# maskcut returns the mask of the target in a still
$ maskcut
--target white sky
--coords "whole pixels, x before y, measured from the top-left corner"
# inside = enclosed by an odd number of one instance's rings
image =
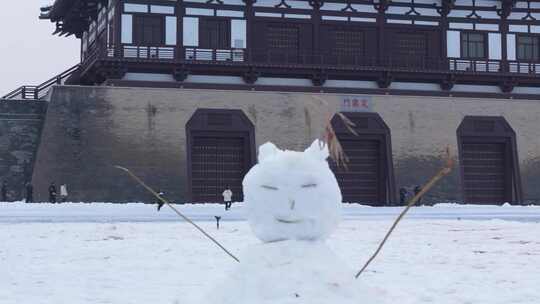
[[[4,8],[0,10],[0,97],[22,85],[33,85],[40,84],[79,62],[80,43],[74,36],[66,37],[51,36],[55,28],[54,24],[47,20],[39,20],[40,7],[53,2],[55,0],[28,0],[8,1],[4,0]]]

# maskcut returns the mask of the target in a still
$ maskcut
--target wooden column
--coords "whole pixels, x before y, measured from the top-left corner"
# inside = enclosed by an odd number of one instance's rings
[[[117,1],[115,8],[114,25],[115,34],[114,41],[113,46],[114,44],[114,57],[123,57],[123,53],[122,49],[121,40],[122,31],[121,26],[121,20],[123,12],[123,1]]]
[[[255,34],[253,30],[254,28],[254,19],[255,17],[253,4],[258,0],[242,0],[245,4],[245,8],[244,10],[246,22],[246,45],[247,61],[252,63],[252,53],[254,49],[253,38]]]
[[[382,0],[377,4],[375,4],[375,8],[376,8],[378,12],[377,19],[377,24],[378,34],[377,32],[378,39],[377,43],[378,47],[377,52],[378,55],[377,60],[380,66],[384,63],[385,53],[384,55],[386,34],[384,30],[386,21],[386,15],[385,13],[387,9],[389,4],[388,0]]]
[[[176,6],[177,28],[177,38],[176,57],[176,61],[183,61],[185,58],[184,48],[183,41],[183,29],[184,25],[183,23],[183,19],[185,15],[185,6],[183,5],[183,1],[178,1]]]
[[[309,2],[311,6],[313,9],[311,16],[312,20],[312,48],[313,52],[317,54],[321,54],[321,44],[320,39],[321,29],[320,31],[321,23],[321,15],[320,8],[322,7],[323,3],[323,2],[318,0],[314,0]]]
[[[513,5],[513,1],[509,1],[503,0],[502,8],[498,13],[502,20],[499,23],[499,31],[501,34],[501,72],[509,72],[508,52],[507,54],[508,46],[507,36],[509,32],[508,16],[510,15]]]

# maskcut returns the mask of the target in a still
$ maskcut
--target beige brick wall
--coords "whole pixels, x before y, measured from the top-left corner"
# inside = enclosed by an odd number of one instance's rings
[[[40,149],[35,177],[43,182],[53,178],[59,183],[78,172],[66,168],[71,162],[78,163],[83,176],[74,187],[81,200],[105,198],[115,193],[118,199],[136,199],[144,197],[140,189],[131,190],[130,183],[109,168],[115,163],[132,167],[157,187],[166,187],[176,200],[183,200],[185,193],[185,125],[197,108],[215,108],[242,109],[255,125],[257,146],[269,140],[284,148],[303,149],[315,138],[319,136],[326,121],[327,112],[339,110],[343,97],[352,95],[321,94],[317,96],[327,102],[328,106],[322,106],[320,99],[312,97],[316,94],[237,91],[96,87],[65,87],[54,89],[44,132],[45,141]],[[440,166],[442,153],[448,144],[457,156],[456,129],[465,115],[503,115],[516,132],[520,162],[527,197],[540,199],[540,191],[531,185],[540,181],[540,101],[392,96],[372,96],[372,110],[380,114],[391,130],[394,162],[398,188],[422,183]],[[454,175],[441,184],[433,193],[447,199],[459,199],[459,180],[457,169]],[[65,143],[67,122],[81,129],[80,139],[71,139]],[[64,137],[63,149],[50,147],[60,135]],[[64,161],[63,169],[53,163],[55,157]],[[102,182],[89,180],[94,177]],[[48,165],[41,160],[49,159]]]

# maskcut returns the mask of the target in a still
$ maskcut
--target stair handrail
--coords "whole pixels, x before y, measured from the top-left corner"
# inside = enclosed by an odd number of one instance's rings
[[[13,99],[20,95],[22,99],[39,99],[39,93],[44,90],[48,89],[50,87],[55,84],[61,84],[65,79],[73,74],[76,70],[80,68],[80,63],[75,65],[52,78],[36,86],[24,85],[20,87],[1,97],[0,99]],[[23,96],[27,88],[31,88],[34,92],[34,96],[31,98],[26,98],[26,96]]]
[[[16,89],[3,96],[1,99],[11,99],[20,94],[25,86],[21,86]]]
[[[42,89],[42,87],[51,86],[49,85],[56,84],[61,84],[61,81],[66,78],[70,76],[80,67],[80,64],[77,64],[54,77],[44,82],[37,86],[38,88]]]

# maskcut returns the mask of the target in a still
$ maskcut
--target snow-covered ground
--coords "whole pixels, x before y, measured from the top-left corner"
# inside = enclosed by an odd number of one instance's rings
[[[234,261],[205,239],[188,224],[180,221],[170,210],[155,211],[155,206],[139,204],[118,205],[108,204],[0,204],[0,303],[182,303],[195,303],[206,289],[226,279],[226,274],[234,265]],[[400,225],[381,254],[357,283],[377,290],[382,298],[395,303],[479,304],[510,303],[540,303],[540,207],[436,205],[436,207],[415,207]],[[346,204],[343,211],[345,219],[328,241],[331,248],[354,269],[359,269],[376,247],[401,208],[373,208]],[[259,243],[245,221],[241,205],[234,205],[232,210],[226,213],[217,205],[183,205],[179,208],[224,244],[232,253],[239,254],[247,246]],[[216,229],[214,215],[223,215],[220,231]]]

